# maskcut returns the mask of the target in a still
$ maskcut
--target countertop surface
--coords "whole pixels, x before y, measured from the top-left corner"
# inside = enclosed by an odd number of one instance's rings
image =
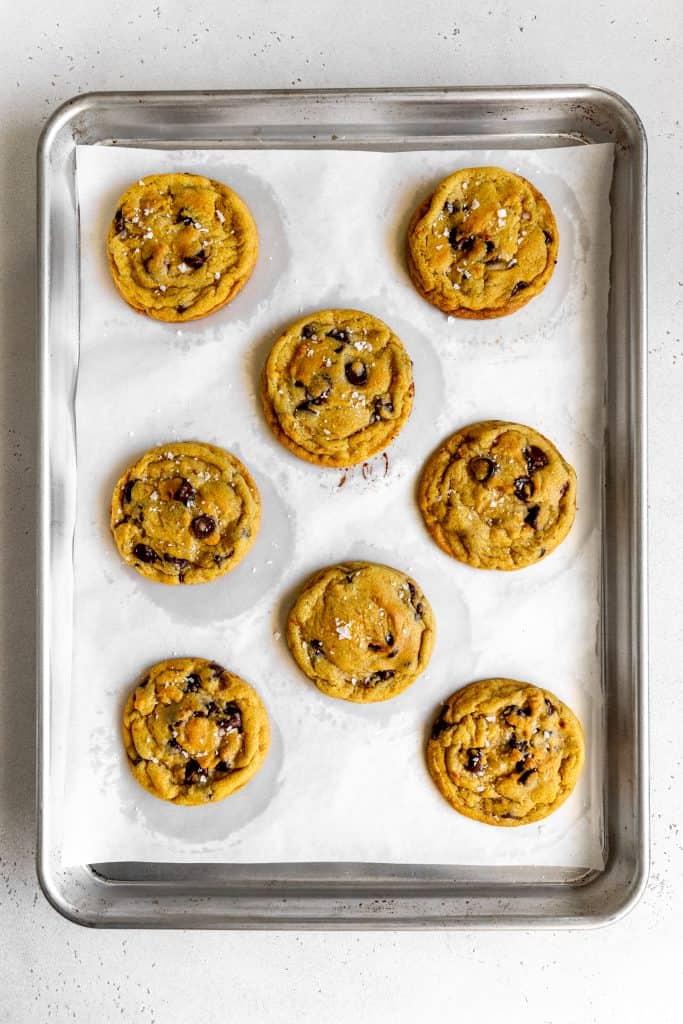
[[[310,5],[287,0],[209,5],[192,0],[138,4],[77,0],[59,6],[37,0],[33,7],[7,6],[2,18],[0,122],[2,185],[0,189],[0,319],[1,558],[0,870],[0,1020],[9,1022],[88,1021],[178,1022],[226,1019],[247,1022],[403,1022],[445,1014],[473,1024],[517,1018],[532,1022],[677,1022],[683,901],[683,840],[680,834],[683,629],[680,625],[683,477],[678,471],[683,411],[677,384],[683,384],[682,132],[681,127],[683,8],[676,0],[607,0],[466,4],[348,1],[342,7],[327,0]],[[35,403],[35,151],[40,128],[60,103],[79,92],[123,89],[565,84],[584,82],[616,90],[631,102],[644,121],[650,144],[649,241],[651,747],[652,865],[647,892],[628,918],[599,931],[398,933],[223,933],[90,931],[68,923],[45,902],[35,877],[34,761],[36,416]]]

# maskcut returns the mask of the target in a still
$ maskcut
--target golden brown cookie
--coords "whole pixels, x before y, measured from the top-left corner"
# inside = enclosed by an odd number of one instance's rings
[[[408,266],[415,288],[430,302],[448,314],[464,318],[481,319],[503,316],[516,311],[541,292],[552,276],[557,259],[559,240],[558,230],[552,210],[543,195],[525,178],[497,167],[478,167],[461,170],[447,177],[413,215],[408,232]]]
[[[322,692],[330,696],[361,703],[388,700],[406,689],[428,665],[434,643],[435,625],[430,605],[416,582],[397,569],[373,563],[353,561],[327,567],[318,572],[306,583],[289,614],[286,641],[297,664]]]
[[[576,505],[576,479],[574,471],[548,439],[530,427],[499,421],[486,421],[465,427],[446,440],[427,462],[418,486],[418,502],[427,528],[440,547],[449,555],[476,568],[508,570],[519,569],[538,561],[556,548],[567,535],[574,521]]]
[[[558,808],[572,792],[584,763],[584,740],[581,725],[571,710],[550,692],[527,683],[506,679],[489,679],[465,686],[447,700],[434,724],[427,747],[427,763],[434,782],[448,802],[463,815],[488,824],[500,826],[518,826],[545,818]]]
[[[139,783],[153,795],[176,804],[197,805],[222,800],[246,784],[261,768],[269,746],[269,723],[265,708],[257,692],[243,680],[216,663],[198,658],[174,658],[154,664],[129,696],[123,715],[123,740],[131,771]]]
[[[120,199],[108,234],[107,248],[111,272],[117,289],[129,305],[155,319],[177,323],[201,318],[229,303],[248,280],[255,266],[258,250],[257,230],[249,209],[240,197],[224,184],[195,174],[178,173],[150,175],[131,185]]]
[[[316,312],[292,324],[275,343],[265,364],[262,382],[262,398],[266,419],[278,439],[299,458],[324,466],[343,467],[362,462],[384,449],[395,438],[410,414],[414,391],[411,362],[399,338],[379,318],[354,310],[333,309]]]
[[[147,452],[124,473],[113,491],[110,526],[122,558],[149,579],[169,584],[206,582],[231,571],[241,560],[253,544],[259,529],[261,504],[258,490],[246,468],[234,455],[216,446],[191,441],[169,443]]]

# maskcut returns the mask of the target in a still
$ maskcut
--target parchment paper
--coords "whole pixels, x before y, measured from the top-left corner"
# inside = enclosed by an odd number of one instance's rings
[[[74,546],[75,578],[74,655],[71,692],[59,696],[70,732],[64,779],[64,863],[126,860],[262,862],[295,860],[602,867],[601,777],[604,736],[599,664],[599,589],[601,458],[612,146],[603,145],[525,152],[162,151],[82,146],[76,151],[82,263],[80,360],[76,398],[78,509]],[[360,308],[387,320],[403,340],[414,362],[416,394],[412,418],[386,455],[345,473],[311,466],[290,455],[272,436],[261,415],[257,389],[260,370],[272,342],[291,318],[332,305]],[[470,569],[441,554],[424,529],[413,496],[419,470],[438,442],[461,425],[489,417],[529,423],[551,437],[578,472],[579,511],[568,541],[539,565],[509,574]],[[572,798],[546,822],[516,829],[497,829],[462,818],[440,797],[426,770],[423,752],[426,732],[441,700],[469,681],[497,674],[543,684],[569,703],[583,721],[587,744],[587,766]],[[417,202],[444,176],[458,167],[500,164],[530,178],[547,196],[557,216],[561,241],[557,272],[544,293],[511,317],[482,323],[449,319],[422,299],[410,284],[403,258],[406,224]],[[148,320],[126,307],[109,278],[104,242],[117,199],[130,182],[151,172],[192,170],[226,181],[252,208],[260,232],[260,262],[251,280],[229,308],[181,328]],[[265,699],[272,725],[272,748],[262,771],[245,789],[214,807],[182,808],[163,803],[140,789],[128,771],[120,739],[121,707],[142,670],[159,659],[188,653],[218,660],[253,683]],[[263,496],[263,529],[249,556],[232,574],[209,585],[170,588],[148,582],[121,562],[108,532],[108,504],[119,472],[151,445],[192,438],[219,444],[237,453],[252,471]],[[283,640],[285,614],[302,580],[319,566],[349,557],[385,561],[419,579],[437,614],[438,639],[430,667],[402,697],[364,708],[325,697],[297,671]]]

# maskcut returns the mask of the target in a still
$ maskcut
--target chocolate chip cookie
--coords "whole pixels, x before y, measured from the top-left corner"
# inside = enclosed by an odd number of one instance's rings
[[[219,801],[245,785],[259,770],[265,759],[269,744],[269,723],[265,708],[257,692],[243,680],[216,663],[198,658],[175,658],[157,663],[146,673],[129,697],[123,715],[123,740],[131,771],[140,784],[155,796],[176,804],[196,805]]]
[[[427,762],[431,776],[446,800],[463,815],[488,824],[500,826],[518,826],[545,818],[558,808],[572,792],[584,763],[584,740],[581,725],[571,710],[550,692],[527,683],[506,679],[490,679],[473,683],[456,692],[447,700],[434,724],[427,746]]]
[[[477,568],[507,570],[519,569],[538,561],[556,548],[567,535],[574,521],[576,505],[576,479],[574,471],[548,439],[530,427],[499,421],[486,421],[463,428],[446,440],[427,462],[418,486],[418,502],[427,528],[440,547],[453,558]]]
[[[399,338],[379,318],[354,310],[333,309],[313,313],[291,325],[275,343],[265,365],[262,382],[262,399],[266,419],[278,439],[299,458],[324,466],[343,467],[362,462],[384,449],[395,438],[410,414],[414,391],[411,362]]]
[[[117,547],[124,560],[149,579],[168,584],[207,582],[230,571],[239,563],[253,544],[259,529],[261,504],[258,490],[246,468],[234,455],[215,446],[198,442],[173,442],[148,451],[124,473],[114,489],[111,510],[111,527]]]
[[[155,319],[177,323],[204,317],[230,302],[250,277],[256,262],[259,237],[251,213],[241,198],[224,184],[195,174],[177,173],[151,175],[131,185],[120,199],[108,234],[107,248],[111,272],[117,289],[129,305]]]
[[[504,316],[522,307],[543,290],[552,276],[558,255],[559,237],[554,215],[546,199],[530,182],[516,174],[496,167],[476,167],[458,171],[446,178],[413,215],[408,232],[408,268],[415,287],[430,302],[448,314],[463,318],[482,319]]]
[[[305,585],[289,614],[287,633],[288,646],[300,669],[328,696],[361,703],[388,700],[406,689],[428,665],[434,643],[435,625],[430,605],[416,582],[399,570],[374,563],[355,561],[331,566],[316,573]]]

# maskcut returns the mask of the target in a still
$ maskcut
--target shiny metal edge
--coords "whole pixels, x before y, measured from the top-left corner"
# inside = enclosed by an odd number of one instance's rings
[[[587,86],[530,86],[521,88],[425,88],[419,89],[118,93],[89,93],[66,102],[51,118],[40,137],[38,159],[39,448],[37,666],[37,803],[38,833],[37,874],[43,893],[56,910],[73,922],[96,927],[273,928],[546,928],[603,926],[622,918],[635,906],[647,884],[649,848],[647,701],[647,614],[646,201],[647,145],[643,126],[632,106],[616,93]],[[630,556],[635,576],[630,612],[632,681],[634,692],[633,797],[634,833],[631,870],[622,878],[618,836],[613,837],[604,872],[591,872],[579,881],[560,883],[559,889],[589,895],[564,913],[555,906],[558,883],[546,885],[466,883],[425,892],[417,879],[405,895],[358,892],[336,880],[329,889],[309,882],[303,893],[270,883],[258,895],[218,892],[204,886],[182,896],[171,883],[112,880],[86,865],[66,871],[59,868],[50,845],[48,816],[50,732],[47,718],[50,704],[49,645],[49,610],[50,505],[48,405],[49,387],[50,240],[50,164],[55,146],[67,136],[71,148],[86,140],[85,121],[96,118],[103,104],[127,111],[133,105],[158,108],[182,107],[195,102],[292,101],[333,108],[350,98],[381,102],[389,99],[434,104],[487,105],[499,109],[538,103],[573,106],[575,126],[567,125],[566,137],[589,143],[614,139],[626,164],[632,192],[629,280],[631,424],[629,455],[632,474],[630,520]],[[477,136],[491,145],[491,134],[476,132]],[[504,135],[514,135],[513,125],[507,123]],[[464,887],[471,897],[453,894]],[[524,910],[509,908],[517,902]]]

